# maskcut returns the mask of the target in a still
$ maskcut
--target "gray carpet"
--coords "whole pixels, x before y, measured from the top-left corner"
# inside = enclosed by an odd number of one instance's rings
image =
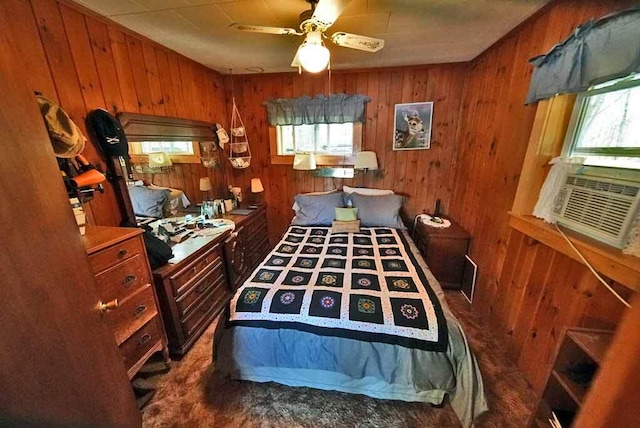
[[[158,385],[158,392],[143,411],[143,424],[147,427],[205,426],[226,427],[403,427],[456,427],[461,426],[447,402],[440,409],[426,404],[372,399],[364,396],[302,388],[293,388],[270,383],[264,384],[223,380],[212,372],[211,363],[212,325],[181,361],[173,362],[168,374],[149,378]],[[535,402],[535,395],[517,369],[507,358],[499,343],[484,326],[482,319],[475,314],[469,304],[459,292],[446,292],[449,305],[460,321],[479,362],[491,410],[477,420],[477,427],[525,427]]]

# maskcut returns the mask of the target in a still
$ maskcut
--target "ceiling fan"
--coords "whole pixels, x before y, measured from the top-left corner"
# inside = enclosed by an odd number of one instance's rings
[[[328,39],[338,46],[361,50],[369,52],[375,52],[383,48],[385,40],[360,35],[342,32],[336,32],[329,37],[325,33],[335,22],[351,0],[306,0],[312,8],[300,13],[300,31],[292,28],[246,25],[234,23],[230,27],[243,31],[255,32],[268,34],[306,36],[304,40],[298,49],[290,66],[299,68],[300,73],[302,68],[309,72],[314,73],[320,72],[328,66],[330,58],[329,50],[324,46],[323,39]]]

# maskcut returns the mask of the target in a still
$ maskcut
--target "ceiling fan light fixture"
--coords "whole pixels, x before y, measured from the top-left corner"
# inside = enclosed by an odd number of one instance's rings
[[[298,57],[301,65],[308,73],[317,73],[327,68],[330,58],[330,52],[323,44],[321,38],[321,32],[318,31],[314,32],[309,32],[305,40],[298,50]]]

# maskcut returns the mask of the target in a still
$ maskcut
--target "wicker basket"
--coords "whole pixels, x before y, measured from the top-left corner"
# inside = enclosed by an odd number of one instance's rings
[[[333,220],[331,233],[360,232],[360,220],[345,221],[341,221]]]

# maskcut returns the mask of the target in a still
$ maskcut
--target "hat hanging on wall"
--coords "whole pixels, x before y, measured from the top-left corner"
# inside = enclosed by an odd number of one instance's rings
[[[52,101],[36,92],[36,97],[49,134],[56,158],[73,158],[84,150],[86,139],[80,130],[63,109]]]

